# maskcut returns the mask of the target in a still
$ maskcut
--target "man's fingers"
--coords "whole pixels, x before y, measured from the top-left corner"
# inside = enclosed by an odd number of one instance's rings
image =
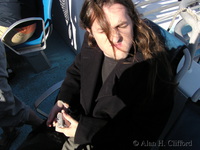
[[[62,133],[64,133],[65,129],[66,128],[61,128],[57,126],[55,126],[55,131]]]
[[[55,108],[53,108],[50,113],[49,115],[46,123],[48,127],[49,126],[50,127],[52,123],[55,119],[56,115],[57,112]]]
[[[63,117],[68,121],[71,123],[74,123],[75,121],[71,116],[67,114],[63,111],[62,110]]]
[[[53,119],[54,117],[51,113],[48,118],[46,123],[48,127],[49,126],[50,128],[52,121],[53,123]]]

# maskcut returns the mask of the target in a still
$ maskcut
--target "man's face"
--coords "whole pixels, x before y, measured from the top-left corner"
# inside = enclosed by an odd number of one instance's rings
[[[110,25],[111,29],[111,33],[110,40],[109,42],[108,38],[101,28],[99,24],[97,18],[94,22],[91,28],[93,36],[95,39],[97,44],[106,56],[118,60],[126,58],[132,46],[133,36],[133,24],[131,20],[131,19],[127,13],[126,9],[123,5],[119,4],[114,4],[110,6],[105,5],[104,7],[103,5],[103,10],[105,14],[107,20]],[[111,40],[112,44],[110,42]]]

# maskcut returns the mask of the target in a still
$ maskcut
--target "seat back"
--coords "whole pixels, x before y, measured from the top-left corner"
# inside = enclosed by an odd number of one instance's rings
[[[47,38],[50,34],[52,30],[52,24],[51,19],[52,21],[51,14],[52,4],[52,0],[41,0],[41,6],[37,7],[41,9],[42,10],[37,10],[40,12],[41,16],[39,17],[35,17],[25,18],[17,21],[9,27],[2,37],[1,40],[4,44],[16,53],[20,55],[22,55],[33,52],[44,50],[46,47],[46,40]],[[30,38],[25,42],[21,44],[14,46],[9,45],[6,41],[6,39],[9,34],[12,30],[12,29],[27,23],[28,22],[36,23],[37,24],[36,29],[32,37]]]

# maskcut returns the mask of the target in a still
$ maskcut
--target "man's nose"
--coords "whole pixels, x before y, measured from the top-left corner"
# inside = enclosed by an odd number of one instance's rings
[[[115,44],[120,42],[122,38],[120,33],[118,29],[112,29],[111,36],[111,41]]]

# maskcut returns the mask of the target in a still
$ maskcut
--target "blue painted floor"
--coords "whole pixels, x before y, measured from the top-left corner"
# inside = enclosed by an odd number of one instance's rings
[[[37,98],[50,87],[61,80],[63,80],[66,74],[66,70],[74,60],[75,54],[73,51],[63,40],[57,33],[56,31],[53,31],[52,35],[48,38],[47,43],[47,47],[44,51],[51,64],[51,68],[46,70],[39,73],[35,73],[34,71],[27,62],[20,57],[16,55],[9,52],[8,57],[11,57],[7,59],[9,63],[11,68],[13,68],[15,75],[10,81],[10,84],[12,88],[13,92],[16,96],[19,99],[34,109],[34,103]],[[11,147],[10,150],[16,150],[17,148],[23,141],[31,130],[31,126],[25,125],[20,128],[21,133],[20,134],[14,142]],[[50,97],[45,103],[46,104],[41,107],[46,110],[44,111],[49,112],[53,104],[55,99],[56,93]]]

